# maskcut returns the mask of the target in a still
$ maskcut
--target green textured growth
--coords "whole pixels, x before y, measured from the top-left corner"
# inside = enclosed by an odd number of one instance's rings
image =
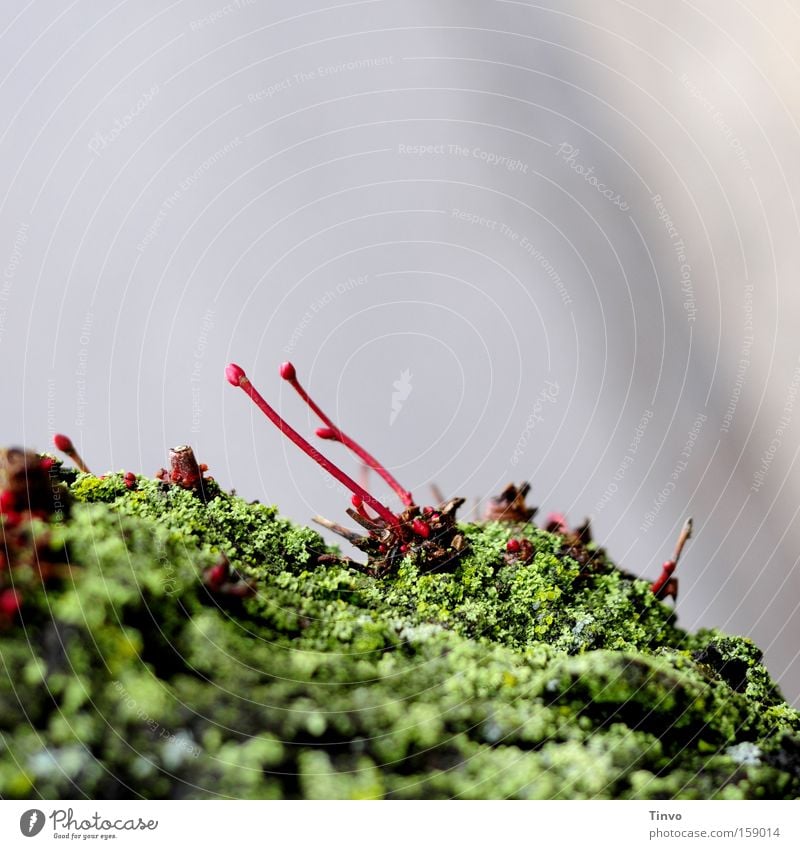
[[[66,551],[73,569],[58,585],[27,584],[21,618],[0,634],[0,797],[294,798],[789,798],[800,794],[800,715],[783,701],[751,641],[707,631],[688,636],[645,583],[621,572],[602,556],[588,573],[564,552],[564,539],[529,526],[463,524],[470,549],[454,573],[429,574],[409,557],[395,576],[377,579],[319,555],[332,552],[316,532],[281,519],[275,508],[242,500],[212,486],[208,503],[182,488],[139,477],[131,490],[120,473],[101,479],[82,474],[70,482],[75,503],[67,522],[33,524],[30,533],[54,552]],[[201,578],[223,553],[257,591],[246,599],[211,593]],[[536,553],[530,563],[509,562],[504,549],[511,534],[529,539]]]

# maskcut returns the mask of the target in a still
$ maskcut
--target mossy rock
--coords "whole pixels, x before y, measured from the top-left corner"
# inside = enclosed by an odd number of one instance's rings
[[[117,475],[67,477],[74,505],[62,522],[33,521],[30,536],[69,562],[71,570],[57,582],[25,581],[22,611],[0,635],[0,797],[7,798],[421,798],[792,798],[800,795],[800,715],[783,701],[752,642],[706,630],[691,636],[677,627],[671,608],[655,598],[648,584],[622,572],[601,555],[589,573],[566,553],[565,540],[529,525],[463,524],[469,550],[453,572],[431,574],[409,556],[395,575],[376,579],[334,559],[319,534],[278,517],[277,510],[208,487],[203,496],[161,482]],[[250,597],[213,593],[202,578],[222,554],[255,591]],[[532,543],[531,562],[510,562],[504,551],[511,533]]]

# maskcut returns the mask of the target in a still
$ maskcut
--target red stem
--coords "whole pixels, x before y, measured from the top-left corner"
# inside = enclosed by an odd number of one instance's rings
[[[392,512],[330,461],[322,455],[281,417],[263,398],[248,379],[244,371],[237,364],[229,364],[226,369],[226,377],[232,385],[240,387],[279,430],[304,452],[335,478],[374,509],[383,520],[390,524],[396,524],[400,521]]]
[[[80,470],[85,473],[89,473],[89,469],[75,447],[71,439],[67,436],[63,434],[55,434],[53,438],[53,442],[56,448],[70,458]]]
[[[363,503],[363,499],[357,495],[353,495],[352,499],[351,501],[354,507],[361,516],[371,521],[374,521],[365,508]]]
[[[340,429],[333,422],[313,400],[297,379],[295,369],[292,363],[288,362],[281,365],[280,373],[284,380],[290,383],[302,399],[328,428],[317,430],[317,435],[322,438],[340,442],[383,478],[386,483],[393,489],[406,507],[413,506],[414,502],[412,494],[401,486],[394,476],[373,456]]]
[[[664,562],[660,576],[651,584],[651,589],[654,594],[658,594],[663,588],[674,572],[683,550],[686,543],[691,536],[693,527],[693,522],[692,518],[688,518],[684,524],[681,531],[671,560]]]
[[[651,585],[651,591],[657,595],[663,588],[671,576],[675,569],[677,564],[673,559],[665,562],[662,567],[662,573]]]

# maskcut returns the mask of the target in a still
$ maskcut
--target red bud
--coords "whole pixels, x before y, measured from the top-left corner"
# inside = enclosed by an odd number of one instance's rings
[[[22,596],[16,589],[7,589],[0,594],[0,613],[8,617],[15,615],[20,608],[22,601]]]
[[[225,369],[225,376],[229,383],[234,386],[241,386],[242,382],[247,380],[246,374],[242,368],[236,364],[230,362]]]
[[[0,513],[7,513],[14,510],[16,500],[14,494],[9,490],[0,491]]]
[[[53,438],[53,442],[56,448],[63,453],[68,454],[72,453],[75,449],[71,439],[67,436],[63,434],[55,434]]]
[[[429,525],[425,522],[419,519],[414,519],[412,522],[412,528],[415,533],[424,538],[428,538],[430,534],[430,529]]]

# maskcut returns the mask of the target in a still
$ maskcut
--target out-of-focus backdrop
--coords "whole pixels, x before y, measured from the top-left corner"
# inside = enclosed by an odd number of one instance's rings
[[[223,365],[235,359],[291,422],[308,432],[317,424],[278,375],[279,362],[291,359],[316,399],[426,501],[431,482],[476,504],[512,481],[532,480],[535,503],[578,520],[592,515],[596,536],[625,569],[655,577],[687,514],[696,517],[696,533],[680,566],[679,618],[684,626],[715,625],[756,639],[789,700],[800,701],[800,463],[800,286],[800,6],[796,3],[525,0],[228,0],[75,0],[56,3],[4,0],[0,17],[0,392],[0,441],[45,449],[56,431],[70,433],[93,469],[156,470],[172,445],[190,442],[221,483],[303,522],[316,512],[341,521],[348,498],[224,382]],[[323,447],[354,475],[359,470],[340,446]]]

